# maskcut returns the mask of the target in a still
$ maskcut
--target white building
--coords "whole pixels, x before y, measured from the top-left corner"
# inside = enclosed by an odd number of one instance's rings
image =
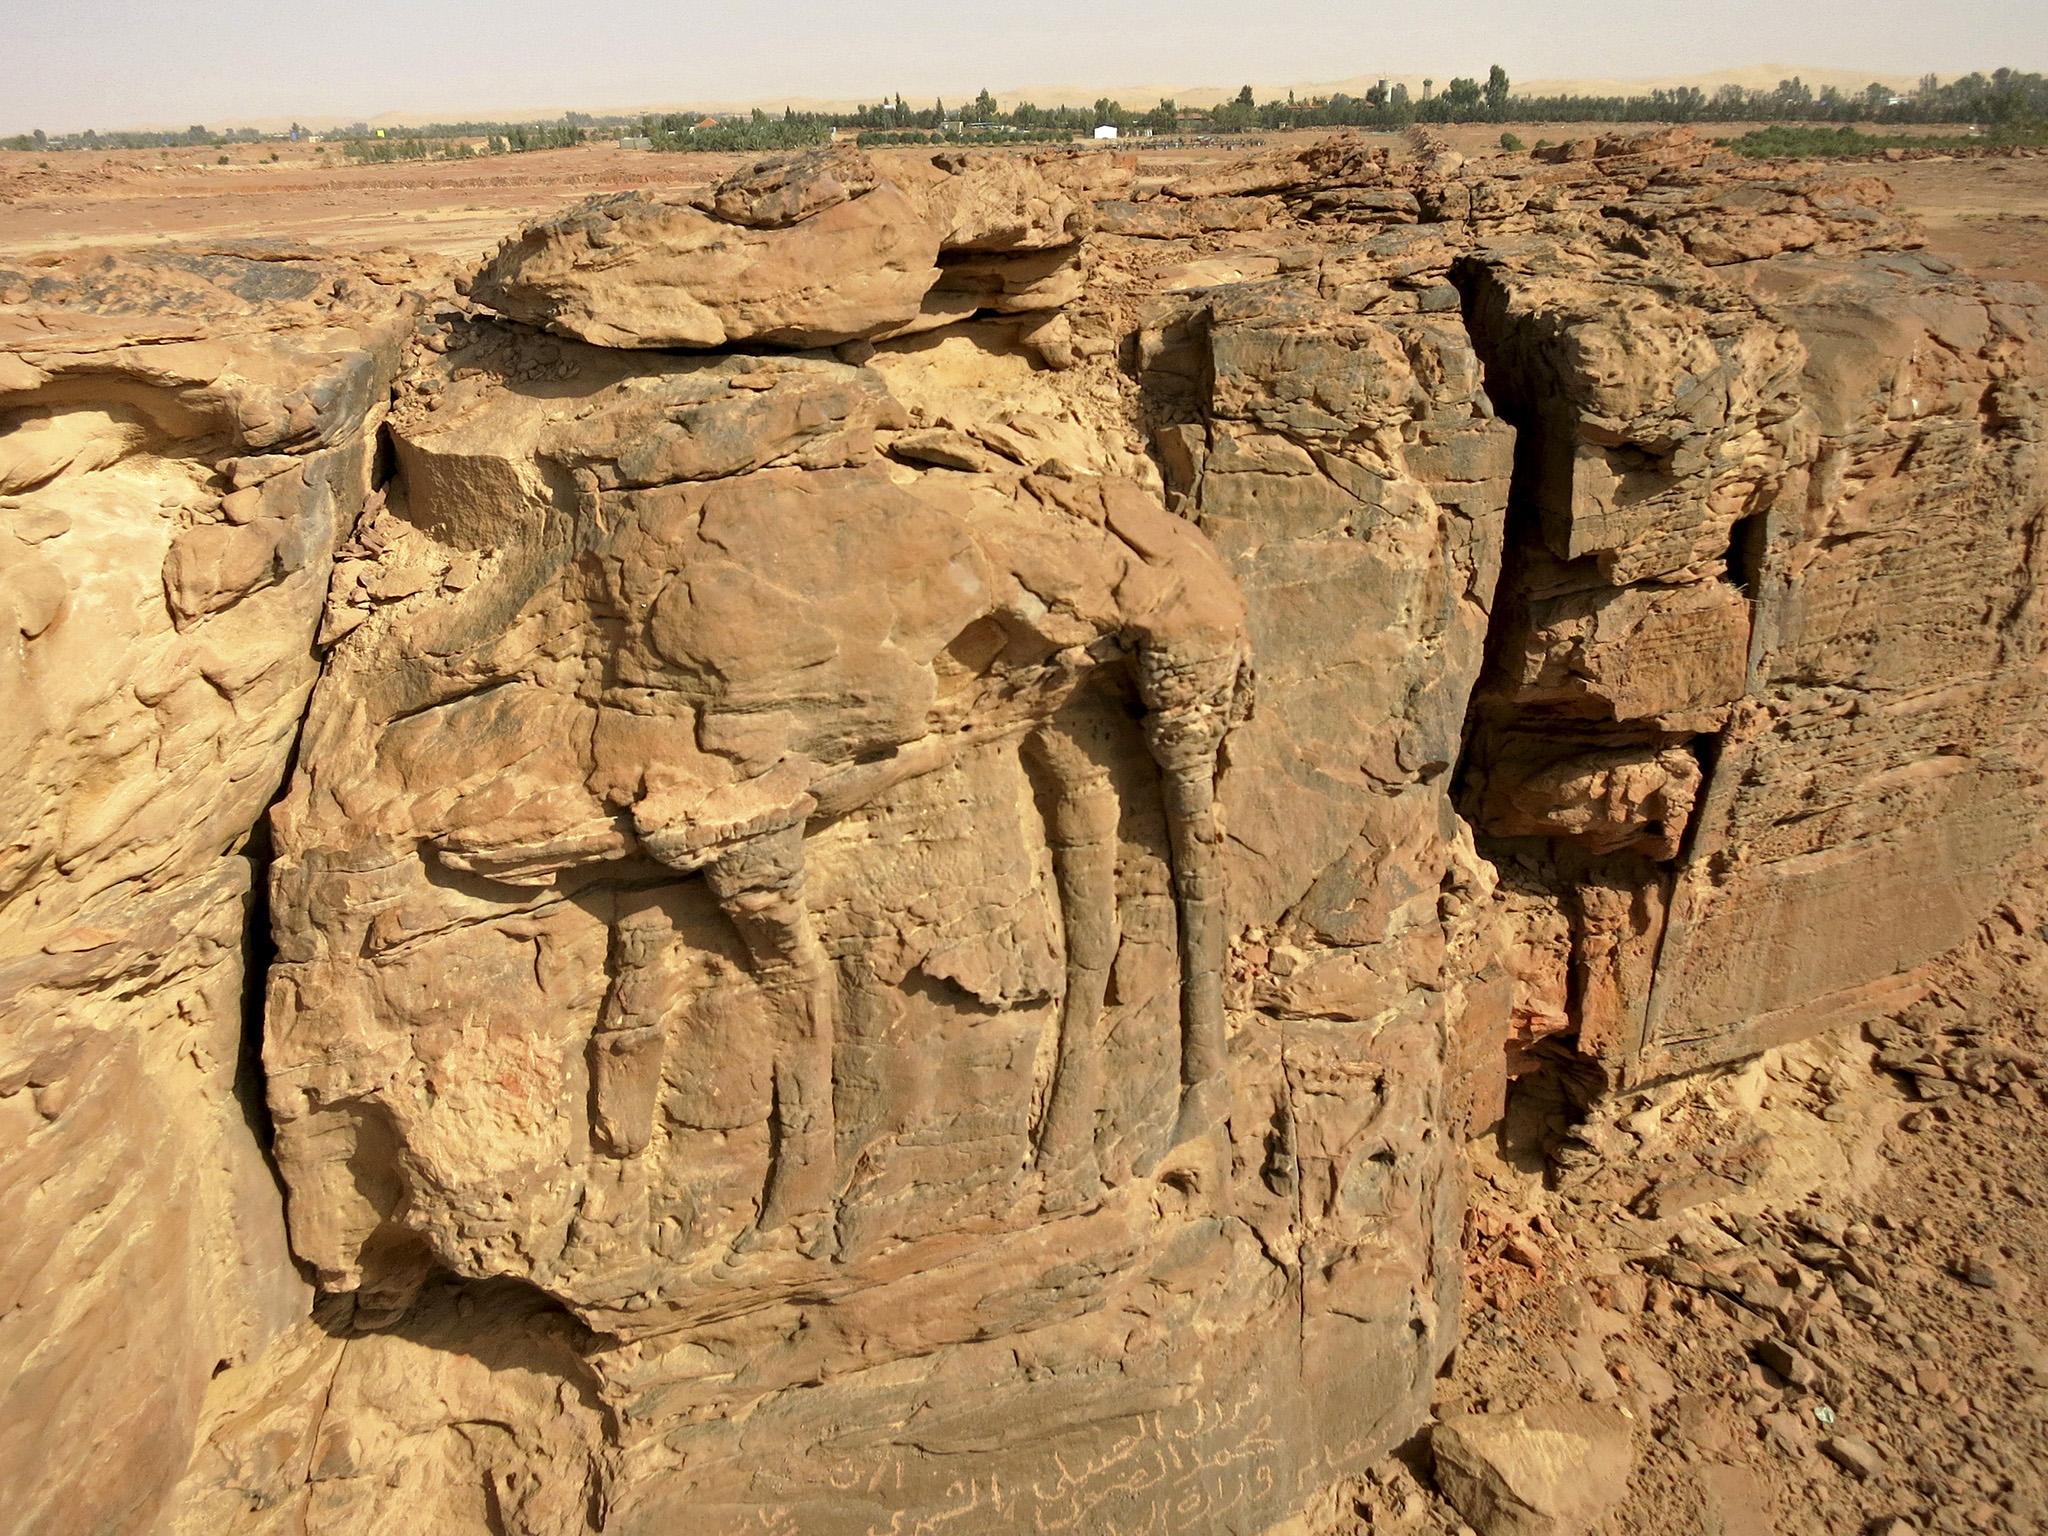
[[[1097,126],[1094,131],[1094,138],[1098,140],[1114,140],[1118,138],[1119,130],[1115,125],[1106,124]]]

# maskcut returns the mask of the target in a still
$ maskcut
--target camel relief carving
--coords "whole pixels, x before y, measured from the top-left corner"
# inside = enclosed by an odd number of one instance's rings
[[[813,1254],[831,1251],[829,1214],[840,1189],[834,1149],[833,1063],[839,975],[820,937],[806,875],[805,832],[990,742],[1014,742],[1042,786],[1067,953],[1057,1046],[1034,1151],[1047,1209],[1078,1206],[1100,1191],[1094,1136],[1103,1093],[1101,1032],[1116,931],[1117,793],[1070,720],[1081,691],[1127,665],[1168,822],[1181,955],[1179,1095],[1171,1146],[1219,1124],[1224,1101],[1223,924],[1216,780],[1221,745],[1250,702],[1244,601],[1208,541],[1137,485],[1110,478],[923,471],[876,464],[843,471],[763,472],[727,483],[586,496],[581,548],[554,598],[572,612],[583,654],[574,689],[595,720],[588,796],[541,792],[584,814],[471,823],[428,838],[445,866],[516,886],[587,880],[620,861],[703,877],[739,936],[771,1012],[774,1034],[769,1172],[744,1250],[772,1236]],[[642,1155],[653,1132],[670,1032],[648,977],[675,935],[653,910],[627,909],[611,929],[608,989],[591,1043],[592,1131],[601,1150],[619,1159]],[[630,742],[631,765],[612,760],[611,739]]]

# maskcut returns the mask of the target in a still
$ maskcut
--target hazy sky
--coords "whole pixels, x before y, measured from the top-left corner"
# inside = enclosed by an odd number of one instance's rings
[[[790,96],[874,98],[900,89],[908,98],[1044,83],[1084,85],[1288,83],[1387,73],[1479,74],[1498,61],[1517,79],[1667,75],[1773,63],[1897,74],[2048,65],[2048,6],[2041,0],[1454,0],[557,0],[0,0],[0,132],[198,122],[218,127],[253,118],[616,106]]]

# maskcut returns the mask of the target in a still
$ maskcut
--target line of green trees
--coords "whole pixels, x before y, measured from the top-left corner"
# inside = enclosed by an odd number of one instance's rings
[[[1506,69],[1495,63],[1484,77],[1452,77],[1439,91],[1429,78],[1418,97],[1404,83],[1382,80],[1361,95],[1257,100],[1250,85],[1219,106],[1190,113],[1168,98],[1149,109],[1133,109],[1105,96],[1086,108],[1041,108],[1025,101],[1004,113],[988,91],[956,110],[939,101],[930,108],[911,108],[899,94],[833,121],[868,132],[972,130],[999,127],[1083,134],[1104,123],[1126,131],[1231,133],[1345,125],[1394,130],[1411,124],[1501,121],[1678,123],[1707,121],[2019,124],[2048,120],[2048,76],[2005,68],[1943,82],[1930,74],[1906,92],[1877,81],[1850,93],[1829,85],[1816,91],[1796,76],[1765,90],[1728,85],[1711,94],[1698,87],[1660,88],[1641,95],[1515,95]]]
[[[651,115],[641,118],[638,131],[658,150],[768,151],[798,149],[829,142],[837,119],[830,115],[801,113],[788,109],[778,118],[756,108],[746,119],[719,119],[715,126],[699,126],[703,119],[690,113]]]
[[[358,163],[370,164],[469,158],[478,152],[468,142],[431,139],[415,136],[400,138],[366,138],[345,140],[343,151],[346,157]]]
[[[1513,97],[1511,117],[1532,122],[1623,122],[1762,121],[1849,124],[1858,123],[1905,124],[1962,123],[1993,126],[2040,121],[2048,117],[2048,76],[2002,68],[1990,74],[1973,73],[1945,83],[1928,74],[1911,90],[1901,91],[1877,81],[1855,92],[1827,86],[1816,91],[1795,75],[1766,90],[1727,85],[1710,95],[1696,87],[1680,87],[1633,97],[1577,96]]]
[[[1123,121],[1129,117],[1118,104],[1103,97],[1092,107],[1040,108],[1026,101],[1005,113],[985,87],[974,100],[949,108],[941,97],[928,108],[911,108],[899,94],[835,120],[836,125],[874,133],[934,133],[986,131],[997,128],[1067,137],[1092,131],[1098,124]]]
[[[1944,84],[1931,74],[1908,92],[1875,81],[1857,93],[1828,86],[1816,91],[1796,76],[1765,90],[1728,85],[1711,94],[1697,87],[1658,89],[1642,95],[1516,95],[1505,69],[1494,64],[1485,77],[1453,77],[1439,91],[1430,79],[1417,97],[1401,82],[1382,81],[1362,94],[1303,100],[1294,95],[1257,104],[1247,86],[1230,102],[1196,116],[1198,130],[1219,133],[1296,128],[1353,126],[1390,130],[1415,124],[1501,121],[1686,123],[1697,121],[2011,125],[2048,120],[2048,76],[2009,69],[1967,75]],[[1132,112],[1109,100],[1096,103],[1094,121],[1163,132],[1190,128],[1190,119],[1169,100],[1148,112]]]
[[[1057,138],[1085,135],[1099,125],[1164,134],[1241,132],[1348,126],[1393,130],[1414,124],[1502,121],[1683,123],[1697,121],[2013,125],[2048,120],[2048,76],[2005,68],[1943,82],[1930,74],[1907,92],[1876,81],[1854,93],[1830,86],[1815,90],[1795,76],[1765,90],[1728,85],[1711,94],[1697,86],[1657,89],[1641,95],[1516,95],[1506,69],[1495,63],[1484,76],[1454,76],[1439,89],[1430,78],[1417,96],[1402,82],[1382,81],[1360,95],[1259,100],[1249,85],[1218,107],[1189,111],[1168,98],[1147,109],[1133,109],[1105,96],[1089,107],[1043,108],[1026,101],[1004,111],[986,88],[972,101],[951,108],[941,98],[928,107],[913,107],[898,93],[846,114],[812,120],[859,131],[862,142],[989,142],[1022,136]],[[708,147],[700,129],[696,137],[675,147]],[[773,147],[750,142],[733,147]]]
[[[347,157],[365,163],[444,158],[468,158],[479,153],[494,155],[571,147],[586,141],[593,133],[595,120],[586,115],[570,113],[559,120],[534,123],[486,121],[428,125],[372,131],[360,123],[327,138],[342,138]],[[480,152],[470,141],[480,137],[487,141]]]
[[[214,131],[198,124],[177,132],[99,132],[93,129],[70,135],[50,135],[41,130],[0,138],[0,148],[43,152],[75,150],[134,150],[196,146],[215,147],[243,144],[321,139],[342,144],[349,158],[367,161],[411,160],[477,152],[452,140],[485,138],[489,154],[566,147],[580,143],[609,126],[628,128],[639,119],[620,117],[602,119],[572,111],[557,120],[536,122],[476,121],[425,124],[374,130],[362,121],[316,135],[296,122],[284,132],[264,132],[244,127]],[[427,150],[403,147],[425,143]]]
[[[489,153],[565,147],[611,132],[639,133],[661,149],[781,150],[825,142],[836,128],[857,130],[866,142],[985,142],[1074,137],[1108,124],[1124,131],[1219,133],[1347,126],[1392,130],[1413,124],[1503,121],[1672,123],[1730,121],[1830,124],[1973,124],[2008,129],[2048,121],[2048,76],[2005,68],[1943,82],[1930,73],[1905,92],[1875,81],[1861,90],[1813,89],[1796,76],[1767,89],[1679,87],[1630,96],[1515,95],[1506,71],[1496,63],[1484,77],[1453,77],[1440,90],[1428,79],[1417,97],[1401,82],[1381,81],[1361,95],[1258,101],[1250,85],[1217,107],[1191,112],[1166,99],[1147,109],[1132,109],[1104,96],[1089,107],[1043,108],[1025,101],[1004,112],[986,88],[969,103],[912,107],[897,93],[848,113],[723,116],[711,127],[689,112],[629,117],[571,113],[543,122],[470,121],[385,130],[380,139],[364,124],[320,136],[347,142],[438,141],[485,138]],[[181,132],[47,134],[40,130],[0,139],[0,147],[17,150],[130,149],[245,143],[309,136],[296,124],[290,134],[193,126]]]
[[[43,152],[71,150],[126,150],[198,146],[216,147],[286,139],[288,134],[266,134],[252,128],[234,128],[216,131],[199,124],[180,131],[128,132],[101,133],[90,129],[71,135],[50,135],[41,130],[0,138],[0,148]]]

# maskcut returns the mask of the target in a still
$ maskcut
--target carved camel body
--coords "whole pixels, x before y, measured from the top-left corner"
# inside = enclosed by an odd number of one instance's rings
[[[701,873],[736,929],[775,1013],[770,1163],[757,1220],[741,1246],[781,1229],[811,1253],[828,1244],[820,1218],[837,1199],[832,1065],[839,983],[806,892],[805,830],[991,740],[1016,739],[1047,790],[1049,832],[1066,939],[1066,980],[1052,1080],[1034,1141],[1048,1209],[1085,1203],[1100,1187],[1093,1140],[1103,1095],[1101,1029],[1116,932],[1117,798],[1106,771],[1070,726],[1069,705],[1102,668],[1127,661],[1143,711],[1142,736],[1160,771],[1181,939],[1180,1094],[1172,1145],[1221,1123],[1226,1051],[1221,981],[1225,953],[1215,781],[1223,739],[1250,702],[1244,600],[1201,533],[1134,484],[1114,479],[905,470],[881,462],[850,470],[761,472],[734,481],[585,496],[587,529],[565,579],[591,640],[577,693],[596,714],[587,817],[512,817],[433,836],[437,857],[451,867],[513,884],[543,884],[617,860],[646,859],[679,874]],[[669,1029],[639,1004],[670,932],[652,915],[628,913],[612,929],[611,983],[592,1042],[594,1132],[612,1156],[640,1155],[652,1135]]]

